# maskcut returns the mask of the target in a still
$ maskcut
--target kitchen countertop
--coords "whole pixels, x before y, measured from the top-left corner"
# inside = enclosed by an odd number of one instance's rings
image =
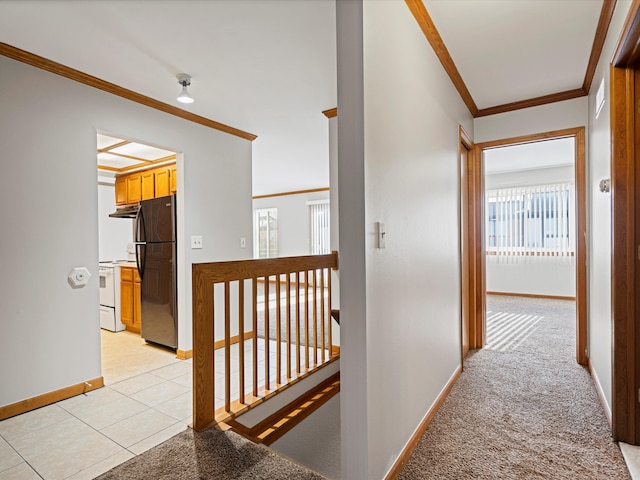
[[[118,263],[119,266],[124,267],[133,268],[137,268],[136,262],[134,261],[130,261],[132,262],[126,262]]]

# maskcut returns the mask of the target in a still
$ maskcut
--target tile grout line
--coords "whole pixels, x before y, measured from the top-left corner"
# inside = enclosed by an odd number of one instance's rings
[[[0,434],[0,438],[2,438],[13,451],[21,458],[23,462],[3,470],[0,473],[5,472],[18,467],[23,463],[27,465],[39,478],[44,479],[40,474],[29,462],[21,453],[17,451],[15,447],[4,436]],[[18,438],[20,437],[15,437]]]

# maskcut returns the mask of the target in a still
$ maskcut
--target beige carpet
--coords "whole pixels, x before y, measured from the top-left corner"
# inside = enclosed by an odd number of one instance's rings
[[[575,363],[575,302],[559,300],[538,300],[513,297],[488,296],[488,348],[472,353],[466,358],[464,371],[436,416],[399,477],[404,480],[435,479],[567,479],[575,480],[629,479],[629,474],[617,444],[612,441],[608,425],[588,370]]]
[[[200,433],[188,430],[98,477],[99,480],[264,480],[276,479],[291,480],[324,480],[322,476],[288,460],[268,448],[254,444],[232,432],[225,432],[211,429]]]

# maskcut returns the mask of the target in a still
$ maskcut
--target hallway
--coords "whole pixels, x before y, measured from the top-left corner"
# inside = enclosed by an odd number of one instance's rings
[[[546,300],[488,295],[487,300],[487,348],[472,352],[465,359],[464,371],[419,443],[398,479],[437,479],[479,478],[494,479],[544,478],[565,479],[624,479],[630,477],[618,445],[611,440],[610,431],[589,372],[575,362],[575,302],[563,300]]]

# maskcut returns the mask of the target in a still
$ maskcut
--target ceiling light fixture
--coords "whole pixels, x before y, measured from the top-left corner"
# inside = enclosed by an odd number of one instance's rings
[[[188,92],[187,88],[191,83],[191,76],[185,73],[181,73],[177,75],[178,83],[182,86],[182,90],[177,99],[180,103],[193,103],[194,101],[193,97]]]

